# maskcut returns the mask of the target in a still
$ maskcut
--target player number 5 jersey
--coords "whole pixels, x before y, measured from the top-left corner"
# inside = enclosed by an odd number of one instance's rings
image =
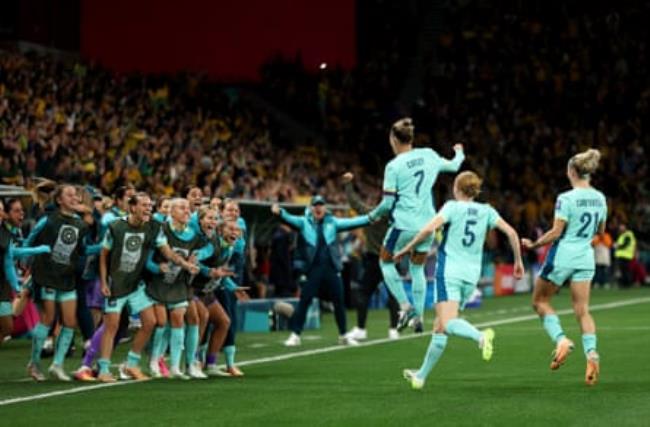
[[[500,217],[496,210],[491,205],[469,201],[448,201],[443,207],[439,214],[444,218],[445,226],[443,233],[443,239],[438,252],[438,259],[436,269],[436,280],[452,279],[461,280],[475,284],[479,280],[481,272],[483,249],[486,235],[489,229],[494,228]]]

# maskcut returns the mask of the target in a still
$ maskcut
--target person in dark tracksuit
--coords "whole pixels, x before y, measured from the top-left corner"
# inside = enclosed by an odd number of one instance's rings
[[[383,239],[389,225],[387,217],[373,224],[366,229],[367,249],[363,256],[363,274],[361,280],[361,288],[356,302],[357,316],[357,325],[347,335],[356,340],[367,339],[366,323],[370,298],[383,280],[382,272],[379,266],[379,255]],[[362,202],[359,195],[355,193],[352,183],[354,175],[348,171],[342,178],[345,185],[346,196],[351,207],[359,214],[367,214],[371,208]],[[399,337],[397,327],[399,304],[389,291],[388,303],[390,320],[389,338],[394,339]]]
[[[302,285],[300,300],[297,308],[290,320],[291,335],[285,342],[285,346],[297,346],[301,344],[300,334],[304,325],[308,308],[322,285],[328,287],[334,302],[336,320],[339,332],[339,343],[346,345],[357,345],[357,341],[345,335],[346,327],[346,316],[343,295],[343,286],[340,273],[342,269],[341,255],[337,242],[337,233],[369,225],[369,220],[367,215],[344,219],[335,217],[327,211],[324,198],[317,195],[312,198],[309,208],[305,212],[305,216],[296,216],[290,214],[276,204],[271,207],[273,214],[278,215],[283,222],[298,230],[299,234],[298,252],[301,259],[305,261],[304,271],[308,281]]]
[[[284,297],[296,295],[296,287],[293,275],[293,258],[292,253],[294,238],[294,232],[287,224],[279,224],[275,229],[271,238],[270,273],[269,282],[273,285],[276,297]]]

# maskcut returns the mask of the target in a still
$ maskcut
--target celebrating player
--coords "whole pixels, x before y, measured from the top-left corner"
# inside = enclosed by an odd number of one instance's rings
[[[411,321],[417,330],[421,330],[426,294],[426,279],[424,269],[425,260],[433,241],[433,237],[424,240],[416,247],[410,257],[410,272],[412,283],[414,306],[410,304],[404,289],[402,280],[393,261],[393,254],[404,246],[430,219],[435,213],[432,188],[440,172],[457,172],[464,159],[463,147],[459,144],[454,146],[455,155],[452,160],[443,159],[431,148],[413,148],[414,134],[414,127],[410,118],[405,118],[396,122],[391,128],[389,140],[396,157],[386,165],[383,188],[384,196],[381,203],[368,215],[373,223],[379,218],[390,213],[394,221],[387,232],[380,254],[380,264],[385,283],[400,305],[401,311],[398,323],[398,330],[404,329]]]
[[[234,273],[231,262],[235,249],[236,243],[242,233],[236,221],[226,220],[221,224],[221,235],[219,239],[220,251],[216,266],[220,266],[215,273],[217,281],[214,293],[219,304],[224,310],[229,321],[225,322],[224,313],[220,313],[218,305],[212,304],[210,317],[215,326],[210,340],[206,362],[208,374],[212,375],[240,377],[245,374],[235,365],[236,346],[235,342],[236,330],[236,306],[237,298],[248,298],[245,292],[248,288],[238,286],[233,277]],[[218,371],[216,365],[216,356],[221,347],[226,359],[226,371]]]
[[[190,283],[190,274],[198,274],[198,267],[184,263],[180,264],[167,265],[164,253],[159,249],[150,254],[147,267],[153,274],[146,288],[147,293],[156,303],[155,309],[158,327],[154,335],[150,367],[154,376],[160,376],[157,362],[164,350],[164,327],[167,323],[167,310],[169,310],[171,329],[170,341],[171,361],[170,377],[186,379],[190,378],[180,371],[180,362],[185,339],[185,323],[184,318],[189,306],[188,300],[191,292]],[[185,199],[178,198],[171,201],[171,222],[167,222],[162,225],[162,230],[172,250],[187,260],[194,257],[199,261],[210,254],[204,255],[208,247],[204,247],[200,238],[188,224],[190,216],[190,203]],[[191,319],[191,325],[198,325],[198,319]]]
[[[204,241],[212,245],[214,249],[213,255],[200,263],[201,273],[193,278],[192,285],[195,291],[197,308],[199,312],[207,311],[211,329],[207,336],[207,352],[205,361],[207,375],[222,375],[216,365],[217,354],[224,342],[231,323],[230,319],[215,295],[215,291],[221,284],[220,278],[233,275],[233,272],[221,266],[228,261],[224,257],[228,256],[228,243],[217,233],[218,217],[218,211],[212,207],[202,207],[199,212],[199,219],[201,228],[200,235]],[[206,333],[206,325],[201,323],[200,336],[203,337]],[[233,239],[237,238],[236,232]]]
[[[326,286],[331,293],[334,305],[336,321],[339,332],[339,344],[348,345],[359,345],[355,339],[346,335],[346,315],[344,303],[343,286],[340,273],[342,269],[341,256],[336,237],[339,232],[350,230],[368,225],[369,220],[367,215],[358,216],[353,218],[337,218],[327,211],[324,197],[317,195],[311,198],[310,208],[306,209],[305,216],[293,216],[275,204],[271,208],[273,214],[279,216],[281,220],[299,231],[301,237],[299,241],[299,250],[305,263],[304,271],[307,280],[302,287],[298,307],[290,320],[291,336],[284,342],[285,346],[298,346],[302,343],[300,336],[305,322],[308,308],[313,298],[317,295],[321,286]]]
[[[17,199],[9,199],[6,204],[6,218],[2,222],[2,202],[0,202],[0,262],[3,262],[0,266],[0,346],[6,336],[10,335],[13,329],[13,314],[11,298],[12,290],[18,294],[22,291],[16,271],[15,260],[27,256],[50,252],[50,247],[46,245],[34,248],[26,247],[20,247],[21,233],[20,229],[24,216],[23,204]]]
[[[439,249],[436,270],[436,312],[437,316],[434,326],[434,332],[423,363],[419,370],[405,370],[404,375],[414,389],[421,389],[429,373],[442,355],[447,344],[447,336],[458,336],[476,341],[481,350],[483,359],[487,361],[491,359],[493,351],[494,332],[491,328],[481,332],[466,320],[458,318],[458,311],[462,310],[476,288],[481,272],[483,248],[487,230],[495,227],[507,235],[515,257],[514,270],[514,278],[521,278],[524,271],[519,244],[519,238],[515,230],[499,216],[496,210],[489,205],[475,202],[475,198],[480,192],[481,180],[475,173],[467,171],[456,176],[453,191],[455,200],[447,202],[440,211],[405,247],[395,254],[396,259],[418,247],[419,243],[431,237],[435,231],[444,225],[444,237]]]
[[[596,343],[596,332],[594,320],[589,312],[589,303],[591,283],[595,272],[594,252],[591,243],[594,235],[604,233],[607,215],[607,203],[604,195],[590,185],[590,178],[598,167],[601,153],[593,148],[575,155],[568,162],[567,175],[573,189],[559,195],[556,202],[553,227],[534,242],[528,239],[522,239],[522,245],[529,250],[552,243],[540,275],[536,281],[533,296],[533,305],[535,310],[541,317],[544,328],[556,345],[550,368],[555,371],[563,364],[574,347],[573,342],[566,337],[558,317],[550,303],[552,297],[565,282],[569,281],[574,311],[581,328],[583,349],[587,360],[585,379],[587,385],[595,385],[598,379],[600,369]]]
[[[131,351],[128,353],[125,371],[129,376],[137,380],[149,379],[140,371],[139,364],[142,350],[147,342],[156,323],[155,315],[152,307],[153,301],[146,295],[142,277],[149,250],[154,247],[159,248],[166,257],[189,269],[193,266],[170,250],[164,237],[155,223],[151,221],[151,201],[147,193],[138,193],[129,199],[130,212],[128,217],[111,223],[105,236],[100,257],[100,276],[102,283],[102,292],[106,298],[104,319],[105,331],[102,338],[101,357],[98,362],[100,369],[98,379],[104,382],[111,382],[115,381],[110,372],[110,358],[113,348],[113,342],[119,324],[120,314],[127,303],[131,314],[139,314],[142,325],[134,337]]]
[[[219,286],[215,291],[216,297],[225,310],[231,322],[223,344],[223,351],[226,358],[226,373],[231,376],[236,377],[244,376],[242,372],[235,364],[236,346],[235,342],[237,327],[237,301],[240,298],[244,299],[249,298],[245,291],[247,287],[242,287],[245,273],[246,229],[246,223],[240,216],[240,211],[238,203],[230,198],[223,201],[221,216],[224,221],[222,228],[222,240],[224,244],[222,258],[222,263],[227,264],[229,269],[233,271],[234,275],[223,280],[223,286]]]
[[[76,324],[76,310],[75,271],[82,253],[89,254],[96,253],[99,249],[99,245],[93,246],[87,245],[88,225],[74,213],[79,201],[74,185],[63,184],[57,187],[53,197],[57,207],[56,211],[40,219],[25,242],[26,247],[32,243],[50,245],[51,253],[36,256],[33,268],[33,281],[41,286],[42,310],[41,320],[33,329],[32,353],[28,371],[33,378],[39,381],[45,379],[40,369],[41,351],[55,317],[57,303],[60,307],[63,326],[58,337],[53,362],[48,371],[54,377],[63,381],[70,381],[70,377],[64,372],[63,365],[64,359],[72,340]]]
[[[347,335],[356,340],[363,340],[367,339],[366,323],[370,298],[372,294],[376,291],[382,280],[382,275],[379,263],[379,257],[382,239],[389,226],[387,218],[370,225],[365,231],[367,240],[365,252],[363,256],[363,272],[360,283],[360,289],[357,302],[357,325]],[[345,185],[345,190],[350,206],[359,214],[367,213],[369,208],[354,190],[352,184],[355,175],[348,171],[342,178]],[[388,301],[390,327],[388,333],[389,338],[394,339],[399,338],[397,327],[399,305],[390,291]]]

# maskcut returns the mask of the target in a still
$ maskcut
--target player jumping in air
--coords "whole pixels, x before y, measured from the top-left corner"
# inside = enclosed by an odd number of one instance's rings
[[[390,214],[393,222],[385,237],[380,255],[380,265],[386,285],[400,305],[401,311],[397,329],[402,331],[411,321],[420,332],[425,303],[426,283],[424,264],[434,237],[428,238],[415,247],[411,255],[409,268],[412,282],[414,305],[410,304],[404,289],[402,280],[393,260],[393,254],[401,249],[434,215],[435,211],[432,188],[440,172],[454,172],[458,171],[464,159],[463,147],[459,144],[454,145],[455,155],[452,160],[443,159],[431,148],[413,148],[414,136],[414,127],[410,118],[405,118],[396,122],[391,128],[389,140],[396,157],[387,164],[385,169],[383,189],[384,195],[381,203],[368,216],[374,222],[384,215]]]

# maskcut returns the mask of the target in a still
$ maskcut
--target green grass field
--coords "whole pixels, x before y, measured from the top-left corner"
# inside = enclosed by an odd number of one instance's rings
[[[566,365],[553,373],[548,367],[553,346],[532,314],[528,295],[486,300],[481,308],[467,311],[466,318],[479,325],[493,324],[497,333],[495,358],[489,363],[483,362],[474,343],[451,337],[444,355],[422,391],[412,391],[401,376],[402,368],[418,368],[429,341],[429,336],[407,337],[397,342],[384,342],[387,330],[387,312],[373,311],[369,320],[370,343],[358,348],[338,348],[332,314],[324,315],[322,330],[305,332],[302,348],[286,349],[280,344],[288,333],[242,334],[238,337],[238,358],[246,375],[243,379],[222,378],[187,382],[160,380],[141,383],[124,382],[106,387],[78,383],[66,384],[51,382],[37,384],[25,379],[24,367],[28,357],[29,341],[12,341],[0,349],[0,424],[14,426],[48,422],[54,425],[222,425],[345,425],[366,426],[389,425],[435,425],[617,426],[650,425],[650,289],[624,291],[596,291],[592,297],[601,357],[601,382],[592,389],[584,385],[584,361],[576,322],[570,313],[561,316],[565,332],[579,344]],[[40,395],[56,391],[66,393],[41,399],[11,403],[10,399]],[[555,298],[556,308],[570,309],[569,295],[565,291]],[[68,370],[76,368],[80,359],[76,357],[65,362]],[[121,348],[115,362],[124,354]],[[350,312],[349,324],[355,320]]]

